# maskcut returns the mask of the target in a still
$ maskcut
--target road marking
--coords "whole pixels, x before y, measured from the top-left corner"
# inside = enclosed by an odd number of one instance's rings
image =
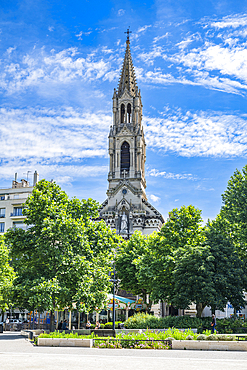
[[[213,358],[210,359],[198,357],[199,358],[187,357],[169,357],[143,356],[129,356],[128,357],[127,352],[125,356],[116,354],[117,355],[107,355],[103,353],[100,355],[106,358],[124,358],[129,357],[130,361],[132,359],[150,359],[155,360],[153,359],[164,360],[179,360],[196,361],[200,361],[214,362],[212,363],[219,362],[235,362],[233,363],[240,362],[247,362],[247,356],[246,359],[229,359],[223,358],[219,359]],[[32,355],[36,357],[38,355],[59,356],[71,356],[92,357],[96,358],[98,356],[92,355],[83,354],[75,353],[51,353],[37,352],[29,353],[27,352],[23,353],[1,352],[0,351],[0,355],[11,355],[11,357],[25,356],[29,356]],[[227,353],[237,354],[237,352],[236,352],[231,351]],[[211,353],[215,351],[213,351],[206,351]]]

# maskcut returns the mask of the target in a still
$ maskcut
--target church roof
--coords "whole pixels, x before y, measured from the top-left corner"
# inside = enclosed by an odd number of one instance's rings
[[[129,43],[130,45],[129,39],[127,39],[126,44],[126,48],[124,60],[121,72],[118,88],[118,92],[119,96],[121,96],[126,88],[131,95],[134,96],[138,93],[138,88],[136,80],[134,68],[131,55],[130,48]]]

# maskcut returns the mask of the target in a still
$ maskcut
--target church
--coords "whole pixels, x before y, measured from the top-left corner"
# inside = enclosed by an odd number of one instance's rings
[[[138,88],[130,50],[129,29],[127,32],[126,49],[118,86],[117,90],[114,88],[113,101],[113,124],[110,128],[109,137],[109,165],[107,199],[102,204],[99,210],[99,220],[104,220],[108,226],[117,231],[124,239],[128,239],[137,230],[141,231],[144,235],[150,234],[154,231],[159,231],[164,221],[162,215],[148,202],[145,190],[146,186],[145,174],[146,146],[142,121],[142,102],[140,90]]]

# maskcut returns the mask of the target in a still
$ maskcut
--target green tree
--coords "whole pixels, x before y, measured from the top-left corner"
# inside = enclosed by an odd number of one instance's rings
[[[233,240],[239,251],[241,257],[246,260],[247,256],[247,165],[243,167],[242,171],[236,170],[233,175],[228,182],[227,188],[222,197],[223,202],[223,206],[221,210],[221,215],[225,222],[224,232],[230,236]]]
[[[150,282],[147,278],[141,280],[139,267],[140,265],[140,261],[143,257],[149,253],[148,246],[148,237],[144,235],[139,231],[136,231],[128,241],[123,241],[119,247],[116,254],[115,261],[117,276],[120,280],[120,288],[129,291],[133,294],[141,295],[146,302],[146,296],[150,291]]]
[[[214,304],[214,298],[216,294],[216,291],[213,280],[213,263],[212,265],[213,258],[210,252],[210,247],[207,245],[201,245],[189,243],[183,247],[180,247],[175,253],[174,257],[176,262],[172,277],[173,287],[171,295],[171,303],[176,307],[185,309],[189,307],[190,304],[195,303],[197,311],[197,317],[201,317],[202,312],[205,307],[213,302]]]
[[[174,209],[169,213],[169,217],[165,224],[163,225],[159,234],[159,240],[152,244],[152,253],[153,280],[154,288],[152,294],[153,300],[156,301],[161,300],[169,303],[178,302],[175,298],[174,287],[175,282],[174,277],[174,272],[177,268],[179,260],[183,250],[185,251],[187,247],[201,246],[204,240],[203,229],[201,225],[202,221],[201,215],[201,211],[191,205],[187,207],[184,206],[179,209]],[[179,308],[184,308],[180,306]]]
[[[214,221],[209,221],[205,231],[206,241],[210,247],[210,252],[213,258],[212,262],[213,266],[213,281],[216,292],[214,302],[212,301],[209,305],[214,309],[224,309],[228,301],[232,304],[236,311],[245,306],[244,295],[244,290],[246,286],[246,282],[245,263],[241,259],[231,237],[225,233],[226,223],[220,214]]]
[[[118,237],[102,222],[95,222],[90,219],[97,216],[98,203],[91,199],[80,201],[74,198],[70,200],[64,191],[55,183],[42,180],[35,187],[25,204],[24,213],[27,217],[25,221],[28,226],[26,231],[18,229],[9,229],[6,234],[6,241],[10,247],[15,269],[18,273],[16,285],[16,299],[19,306],[30,309],[36,308],[54,311],[55,309],[72,308],[73,303],[82,311],[88,312],[103,305],[110,287],[108,272],[111,267],[113,252],[118,243]]]
[[[15,273],[13,268],[10,264],[10,260],[9,253],[8,249],[4,242],[4,238],[0,235],[0,308],[2,313],[11,306],[12,290],[13,282],[15,277]]]

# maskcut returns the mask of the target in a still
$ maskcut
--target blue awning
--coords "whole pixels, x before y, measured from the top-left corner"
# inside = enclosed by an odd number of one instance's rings
[[[116,299],[126,304],[128,304],[128,302],[131,304],[135,302],[135,300],[132,300],[128,298],[123,297],[116,295],[115,294],[115,299]],[[113,299],[113,294],[108,294],[109,299]]]

